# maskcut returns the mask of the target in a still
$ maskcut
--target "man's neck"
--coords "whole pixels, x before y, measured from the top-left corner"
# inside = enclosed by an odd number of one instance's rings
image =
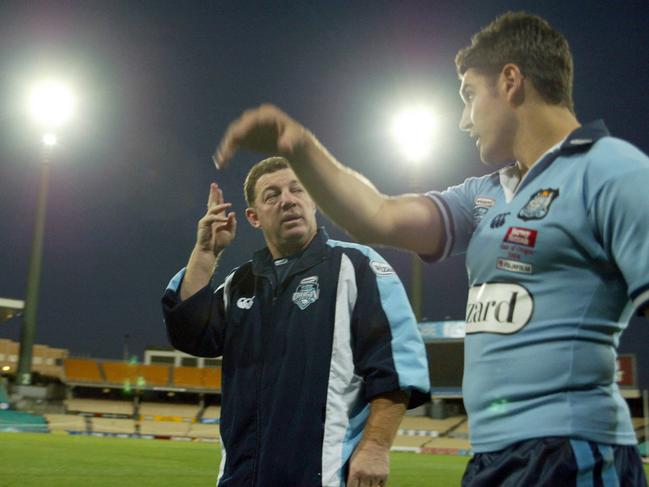
[[[300,252],[307,248],[313,240],[317,234],[317,232],[310,237],[306,243],[295,243],[291,242],[284,243],[280,245],[273,245],[271,242],[267,241],[267,245],[273,259],[275,260],[291,256]]]
[[[564,107],[555,105],[537,104],[521,116],[518,134],[514,143],[514,153],[522,174],[526,173],[529,169],[544,153],[564,139],[573,131],[580,126],[574,114]]]

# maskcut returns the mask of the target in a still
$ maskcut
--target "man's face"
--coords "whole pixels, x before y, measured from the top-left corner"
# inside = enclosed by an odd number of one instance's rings
[[[289,255],[303,249],[312,239],[317,231],[315,204],[298,180],[292,169],[287,168],[262,175],[257,181],[255,187],[255,202],[253,207],[247,210],[246,215],[252,226],[256,228],[261,228],[268,245],[274,257]]]
[[[514,160],[513,151],[513,141],[516,125],[516,119],[512,108],[507,100],[506,86],[501,74],[495,79],[470,67],[465,73],[462,79],[460,94],[465,104],[459,126],[461,130],[469,132],[470,136],[475,138],[482,162],[489,164],[498,164]]]

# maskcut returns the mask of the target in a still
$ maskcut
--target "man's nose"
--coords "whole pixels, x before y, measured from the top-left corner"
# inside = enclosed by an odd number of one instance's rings
[[[291,191],[283,191],[281,194],[281,203],[282,207],[290,207],[295,206],[296,202],[296,201],[295,197]]]
[[[465,107],[462,112],[462,114],[459,123],[459,129],[466,132],[470,131],[473,125],[471,121],[469,110]]]

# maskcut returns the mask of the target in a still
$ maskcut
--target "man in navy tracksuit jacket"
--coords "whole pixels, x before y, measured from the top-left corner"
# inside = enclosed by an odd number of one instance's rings
[[[255,253],[253,259],[231,272],[216,290],[209,283],[221,251],[233,241],[237,221],[216,184],[211,186],[207,213],[199,223],[197,243],[187,266],[172,279],[162,301],[169,339],[176,348],[196,356],[223,356],[221,432],[223,447],[218,486],[344,486],[385,485],[389,469],[389,449],[406,407],[415,407],[429,399],[429,384],[425,350],[402,284],[390,266],[370,247],[331,240],[323,229],[316,228],[315,205],[283,158],[270,158],[254,166],[246,180],[247,220],[263,231],[267,247]]]

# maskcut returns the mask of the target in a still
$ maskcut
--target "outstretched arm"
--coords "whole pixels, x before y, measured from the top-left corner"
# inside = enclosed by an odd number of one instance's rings
[[[366,487],[385,486],[389,473],[389,452],[400,423],[405,413],[409,397],[408,393],[404,391],[397,391],[392,393],[384,394],[373,399],[370,403],[370,414],[365,427],[362,439],[351,458],[347,486],[352,487]]]
[[[207,206],[207,213],[198,221],[197,240],[189,259],[179,294],[182,301],[190,297],[208,284],[215,269],[220,253],[233,241],[236,230],[236,218],[233,212],[225,214],[232,204],[224,202],[222,192],[215,183],[211,183]]]
[[[361,242],[378,244],[410,250],[425,255],[438,254],[443,244],[443,226],[437,206],[427,197],[413,194],[389,197],[381,193],[363,176],[338,162],[316,138],[312,133],[279,109],[271,105],[263,105],[256,109],[247,111],[230,125],[213,158],[218,167],[225,167],[239,147],[263,153],[279,154],[288,159],[297,175],[313,199],[326,215]]]

